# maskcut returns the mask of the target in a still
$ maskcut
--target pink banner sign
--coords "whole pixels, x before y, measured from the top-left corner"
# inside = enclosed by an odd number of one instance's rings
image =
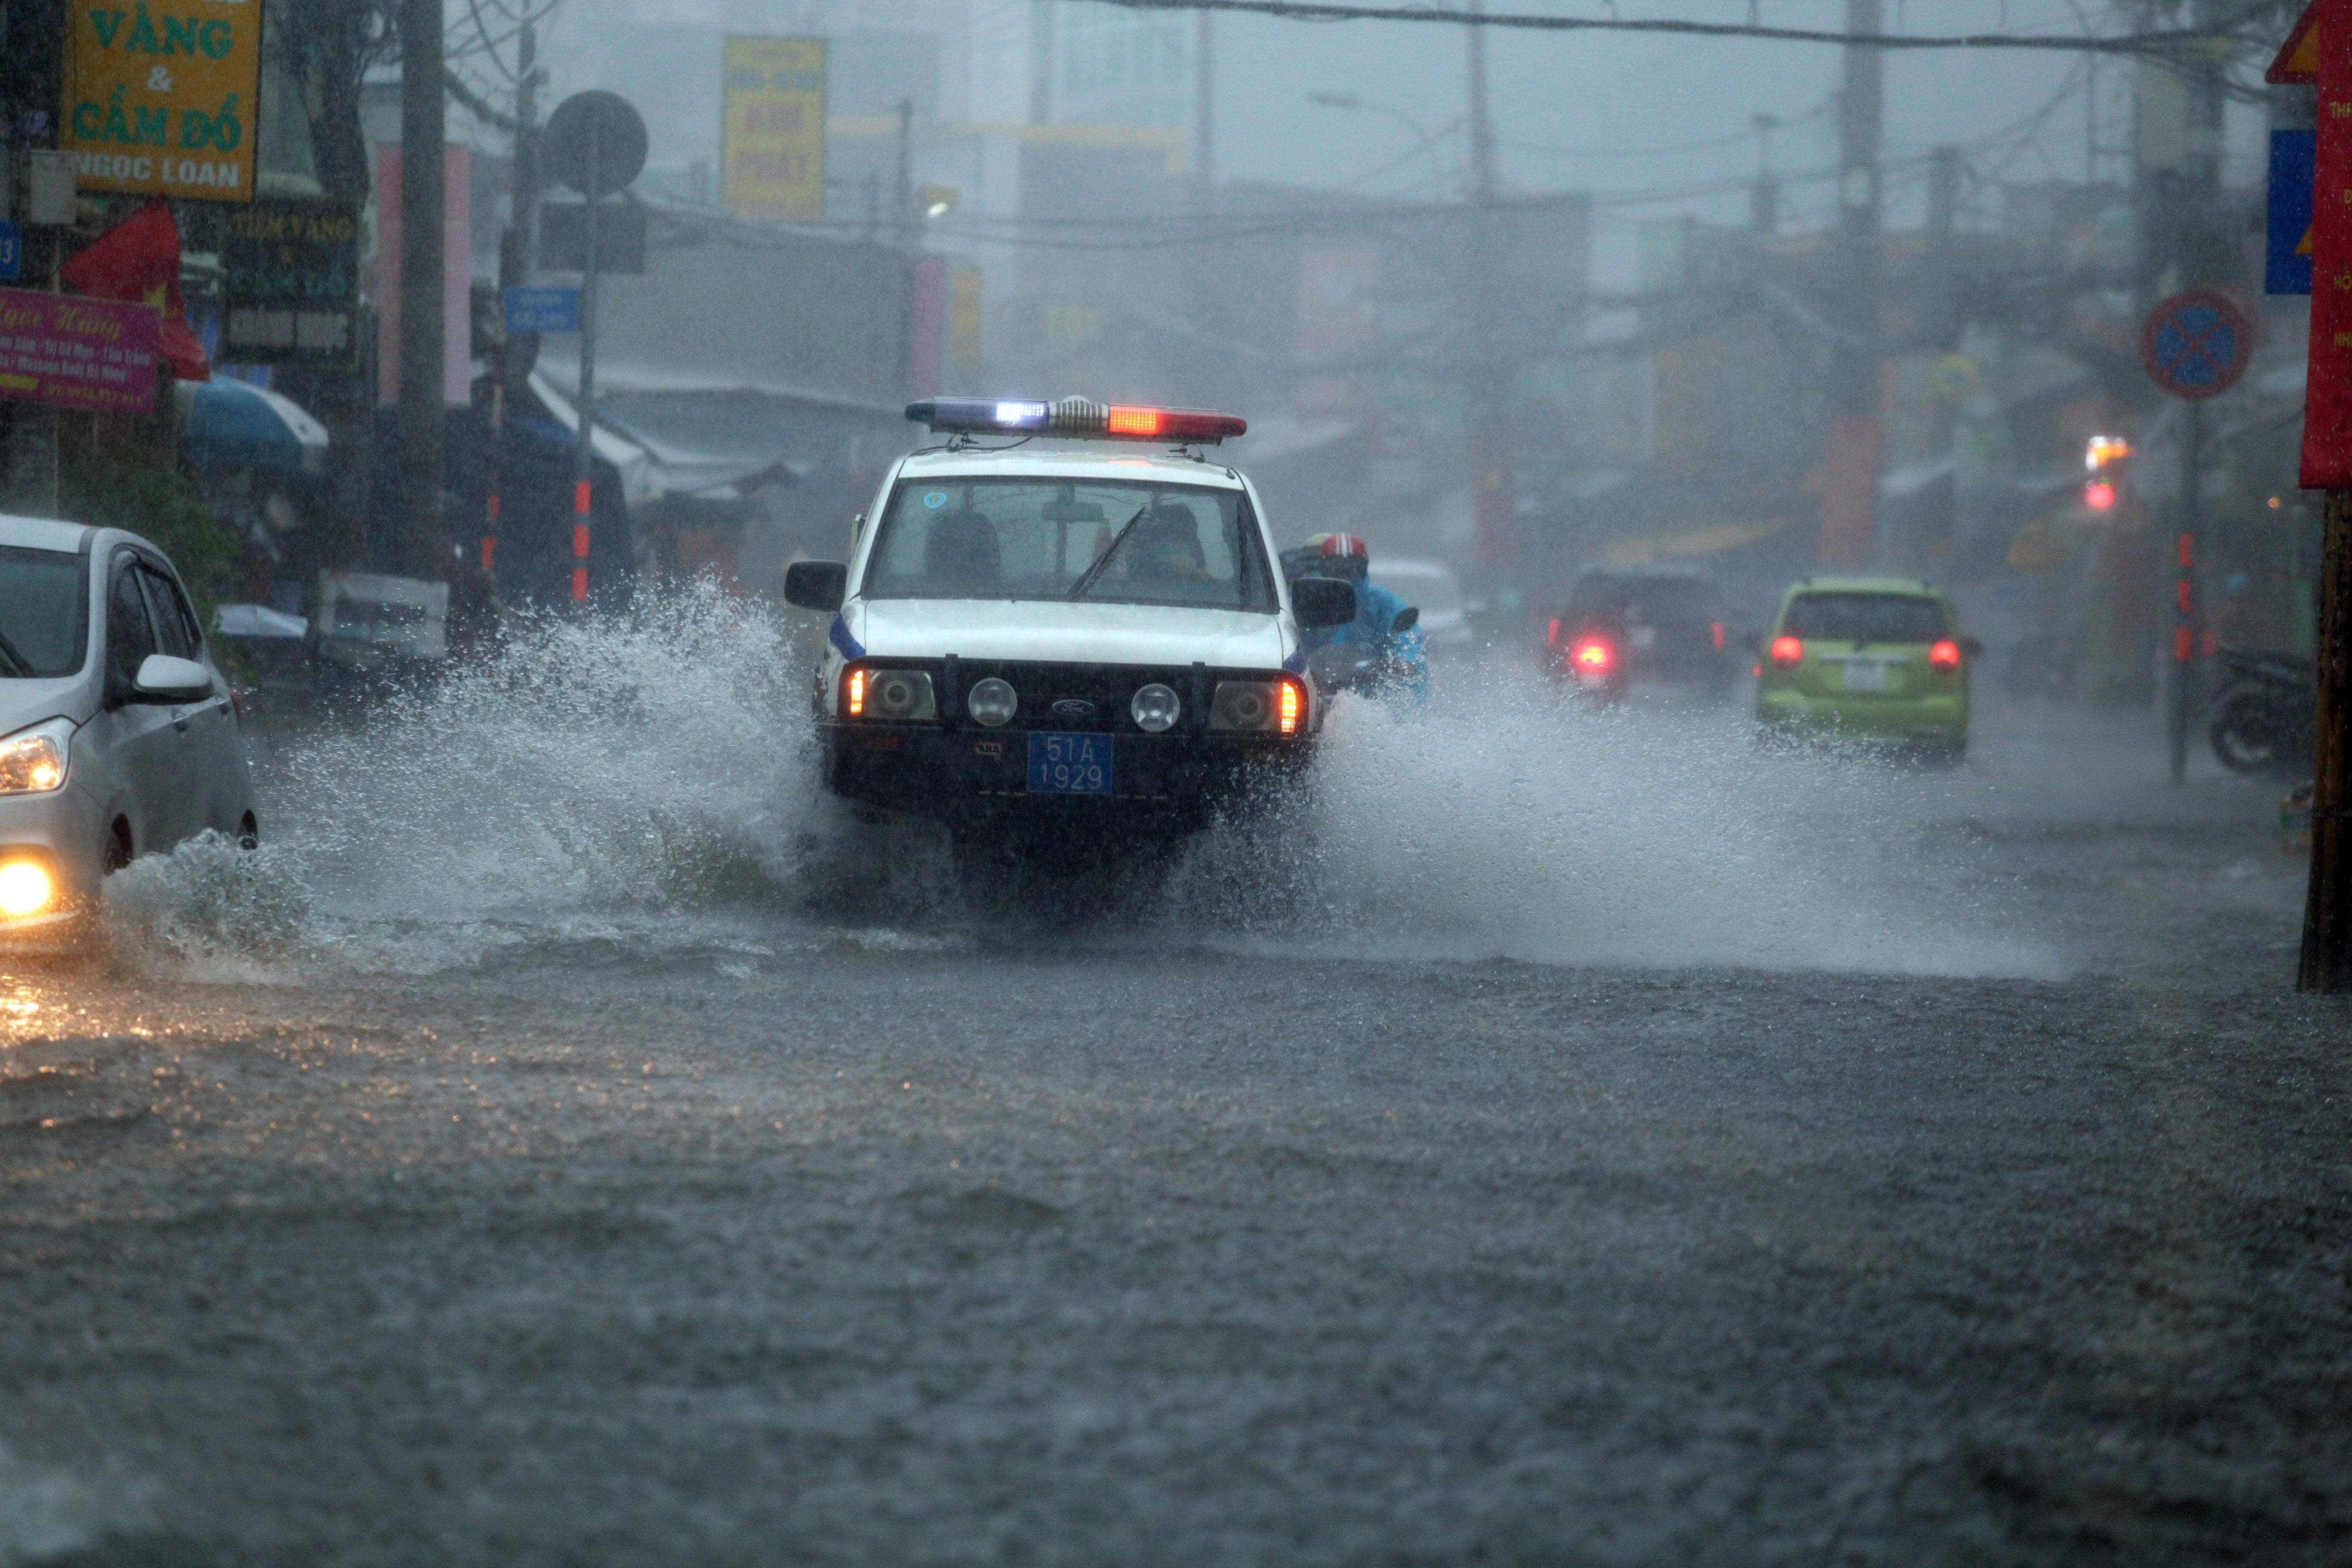
[[[161,315],[155,307],[32,291],[0,289],[0,399],[39,403],[63,408],[110,413],[151,412],[155,400]]]

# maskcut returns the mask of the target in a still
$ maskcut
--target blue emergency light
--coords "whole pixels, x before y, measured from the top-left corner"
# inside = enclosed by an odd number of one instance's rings
[[[1053,402],[940,396],[908,404],[906,417],[939,433],[1051,436],[1073,438],[1215,444],[1247,433],[1247,422],[1239,416],[1202,410],[1105,405],[1073,396]]]

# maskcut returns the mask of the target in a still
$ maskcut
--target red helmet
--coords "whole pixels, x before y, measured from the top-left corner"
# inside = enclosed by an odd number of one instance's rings
[[[1337,557],[1351,557],[1369,561],[1369,548],[1361,537],[1349,532],[1336,532],[1318,536],[1320,555],[1325,558]]]

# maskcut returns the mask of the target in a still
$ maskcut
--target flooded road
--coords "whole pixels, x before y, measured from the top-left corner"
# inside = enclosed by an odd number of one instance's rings
[[[1989,713],[1970,766],[1947,776],[1750,753],[1734,714],[1565,716],[1533,706],[1341,726],[1323,805],[1273,840],[1211,842],[1153,897],[1106,918],[971,919],[921,836],[835,821],[809,797],[793,722],[760,716],[755,645],[706,626],[711,643],[618,650],[584,683],[559,658],[503,672],[508,692],[291,748],[275,763],[278,831],[259,869],[198,846],[123,879],[115,960],[100,972],[18,971],[0,999],[0,1563],[2336,1563],[2352,1545],[2352,1164],[2346,1163],[2348,1009],[2290,992],[2303,863],[2278,851],[2274,790],[2211,775],[2169,790],[2147,726],[2055,709]],[[667,658],[705,684],[683,691],[645,674]]]

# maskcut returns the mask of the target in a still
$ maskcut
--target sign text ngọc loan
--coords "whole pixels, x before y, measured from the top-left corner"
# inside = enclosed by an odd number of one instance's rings
[[[80,189],[240,203],[254,196],[263,0],[69,0],[58,145],[74,156]]]

